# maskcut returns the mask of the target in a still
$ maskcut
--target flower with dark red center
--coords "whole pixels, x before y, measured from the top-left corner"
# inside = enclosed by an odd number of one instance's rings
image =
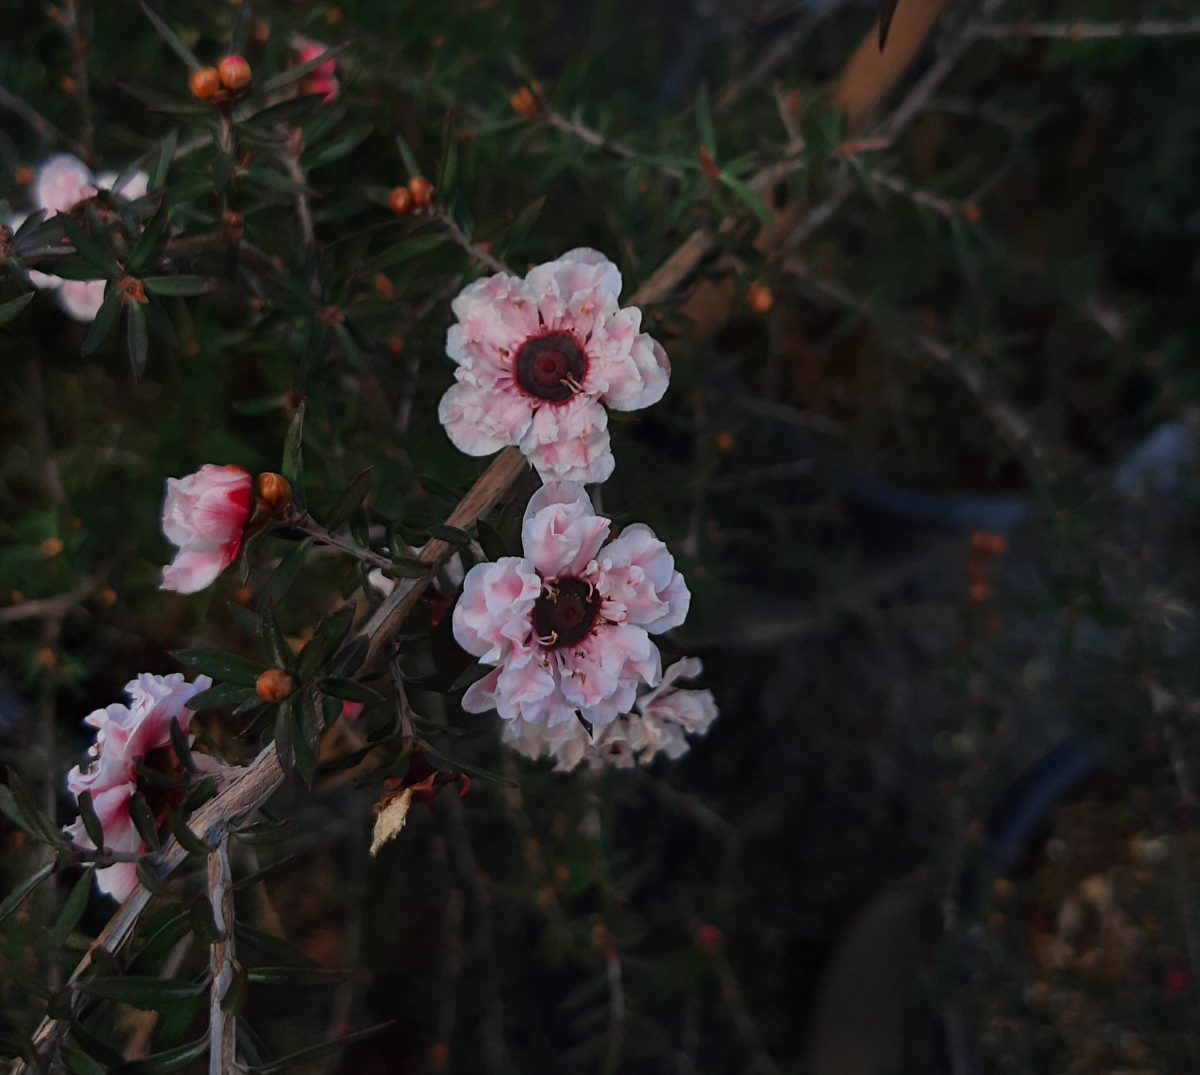
[[[682,623],[691,598],[667,548],[645,525],[631,525],[609,542],[610,520],[596,515],[582,487],[573,483],[549,483],[533,496],[525,513],[522,536],[525,555],[477,565],[468,573],[452,619],[458,643],[495,669],[467,690],[463,707],[475,713],[495,708],[517,733],[528,724],[551,729],[570,724],[600,729],[634,706],[639,687],[659,682],[662,659],[650,636]]]
[[[640,328],[641,311],[618,306],[622,277],[610,261],[594,250],[580,248],[531,270],[523,279],[502,272],[469,285],[452,303],[457,322],[448,330],[447,353],[457,364],[455,383],[440,401],[439,418],[456,446],[471,455],[488,455],[507,445],[519,445],[545,480],[604,481],[615,466],[609,443],[606,408],[634,411],[658,401],[666,390],[671,365],[663,348]]]
[[[168,478],[162,524],[164,535],[180,549],[171,565],[164,567],[161,589],[193,594],[210,585],[237,556],[242,544],[244,528],[250,516],[253,488],[252,476],[241,467],[206,464],[196,473],[180,479]]]
[[[171,724],[174,719],[190,743],[189,725],[193,715],[185,703],[212,684],[208,677],[200,676],[191,684],[179,673],[166,676],[143,674],[126,686],[129,704],[116,703],[94,712],[83,721],[98,731],[87,768],[77,766],[67,775],[68,790],[77,798],[85,791],[91,791],[92,803],[103,830],[105,847],[118,852],[137,853],[148,850],[130,815],[130,803],[135,793],[142,793],[158,825],[162,823],[168,813],[182,806],[187,790],[187,773],[171,742]],[[98,870],[96,876],[99,889],[123,901],[137,885],[135,864],[122,862]],[[65,830],[79,846],[94,847],[79,819]],[[192,757],[199,770],[217,772],[216,761],[198,753]],[[158,773],[174,783],[147,780],[139,771],[139,762],[142,768]]]

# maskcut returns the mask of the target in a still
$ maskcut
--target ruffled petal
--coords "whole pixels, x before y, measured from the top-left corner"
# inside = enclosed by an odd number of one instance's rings
[[[526,555],[543,578],[550,579],[565,576],[580,576],[603,545],[610,528],[610,520],[596,515],[589,499],[580,485],[569,482],[553,482],[543,487],[531,500],[526,510],[522,528],[522,543]]]
[[[504,557],[493,563],[478,564],[467,573],[462,594],[455,607],[452,618],[453,631],[458,644],[487,664],[496,664],[508,655],[514,645],[525,642],[532,630],[532,608],[541,591],[541,581],[530,562],[520,557]]]
[[[540,407],[518,445],[545,481],[558,480],[595,483],[603,482],[611,475],[615,465],[607,429],[607,413],[597,401],[581,395],[561,405]]]
[[[438,416],[448,435],[457,448],[467,454],[475,456],[489,455],[506,446],[517,443],[529,427],[533,414],[531,405],[519,391],[486,391],[460,378],[446,392],[439,403]]]

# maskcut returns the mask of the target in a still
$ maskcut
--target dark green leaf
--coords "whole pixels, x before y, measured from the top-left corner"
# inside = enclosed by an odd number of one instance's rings
[[[16,771],[10,768],[8,771],[9,789],[17,807],[26,822],[26,829],[37,835],[43,843],[58,844],[69,842],[56,824],[39,809]]]
[[[103,301],[89,327],[81,348],[82,355],[90,355],[95,351],[114,328],[118,319],[123,305],[124,293],[113,280],[106,284]]]
[[[263,86],[261,91],[264,95],[268,95],[301,79],[311,74],[325,63],[341,54],[349,47],[349,43],[343,43],[329,48],[309,61],[291,68],[267,81]]]
[[[54,945],[61,947],[74,930],[87,906],[95,869],[93,865],[83,870],[63,904],[53,930]]]
[[[176,54],[188,68],[191,73],[203,67],[196,56],[170,27],[149,5],[146,0],[139,0],[139,5],[147,18],[152,24],[160,37]]]
[[[172,811],[166,815],[167,826],[181,847],[193,854],[206,855],[213,851],[213,847],[194,832],[178,812]]]
[[[298,1051],[276,1060],[252,1066],[249,1070],[254,1075],[277,1075],[291,1070],[329,1052],[342,1049],[349,1045],[379,1033],[394,1025],[393,1022],[386,1022]]]
[[[340,699],[370,705],[376,704],[385,700],[382,696],[370,688],[350,679],[334,677],[323,677],[318,680],[318,687],[322,693]]]
[[[256,606],[261,609],[280,603],[287,594],[303,567],[313,543],[313,538],[306,538],[284,557],[256,597]]]
[[[198,770],[192,755],[189,737],[183,733],[177,717],[172,717],[169,730],[171,743],[179,760],[188,771],[194,773]]]
[[[166,891],[163,881],[156,869],[147,859],[143,858],[136,865],[136,874],[141,885],[154,895],[164,895]]]
[[[148,973],[156,968],[188,932],[190,928],[190,922],[186,912],[181,911],[168,917],[147,939],[130,962],[129,968],[130,973]]]
[[[189,296],[207,293],[216,289],[218,281],[214,279],[192,275],[179,274],[179,275],[145,277],[142,282],[147,290],[154,294],[169,296]]]
[[[101,849],[104,844],[104,836],[103,827],[95,811],[91,790],[85,790],[78,795],[77,803],[80,816],[87,834],[96,848]]]
[[[206,1035],[199,1040],[153,1054],[141,1060],[124,1063],[111,1069],[110,1075],[166,1075],[183,1070],[207,1052],[209,1044],[208,1036]]]
[[[293,742],[296,769],[307,784],[311,784],[317,768],[317,749],[320,737],[321,725],[311,694],[306,690],[299,694],[295,710],[297,725]]]
[[[160,846],[157,821],[142,792],[136,792],[130,799],[130,817],[144,842],[151,848],[157,850]]]
[[[716,134],[712,116],[708,91],[706,83],[702,83],[697,96],[696,107],[696,114],[700,145],[715,156],[717,152]]]
[[[196,711],[236,706],[250,698],[258,698],[257,694],[252,687],[245,687],[233,684],[219,684],[195,695],[186,704],[186,708]]]
[[[247,118],[243,123],[250,124],[260,133],[274,140],[278,140],[278,134],[274,129],[279,124],[292,122],[313,112],[324,101],[324,94],[306,94],[296,97],[292,97],[264,108]]]
[[[332,970],[316,967],[275,966],[249,968],[248,979],[252,984],[267,984],[306,987],[316,987],[337,984],[347,980],[354,975],[352,970]]]
[[[165,199],[161,199],[154,215],[144,226],[142,233],[127,260],[128,271],[135,275],[139,274],[151,263],[158,252],[165,234],[169,217],[169,209]]]
[[[260,674],[267,669],[265,665],[231,653],[190,649],[174,651],[171,655],[187,668],[223,682],[243,687],[254,687]]]
[[[392,558],[392,566],[389,571],[390,575],[400,578],[418,578],[423,577],[429,573],[432,566],[417,558],[405,556],[398,556]]]
[[[107,1075],[107,1068],[89,1056],[80,1048],[70,1043],[66,1043],[61,1048],[61,1054],[64,1062],[71,1075]]]
[[[134,302],[128,305],[126,319],[126,336],[127,348],[134,380],[140,380],[146,365],[148,345],[148,328],[145,310],[140,303]]]
[[[184,811],[189,813],[195,810],[215,796],[218,790],[218,783],[216,777],[211,775],[205,777],[193,785],[189,790],[185,799],[183,807]]]
[[[240,840],[248,844],[255,845],[271,844],[280,842],[288,838],[294,832],[290,819],[278,822],[271,822],[265,821],[253,823],[233,830],[235,836]]]
[[[198,941],[204,945],[211,945],[224,939],[223,935],[217,926],[214,915],[212,905],[208,898],[202,894],[197,896],[188,911],[188,915],[190,926]]]
[[[306,401],[301,401],[292,418],[285,438],[281,470],[292,486],[293,496],[297,507],[303,510],[303,482],[304,478],[302,449]]]
[[[118,1001],[144,1010],[162,1011],[173,1002],[202,995],[206,988],[206,982],[193,983],[176,979],[153,976],[125,975],[81,981],[81,988],[90,995],[105,999]]]
[[[719,177],[721,182],[747,206],[764,225],[772,225],[773,217],[771,211],[762,198],[739,179],[723,169]]]
[[[290,773],[295,766],[295,751],[294,744],[296,729],[296,695],[293,694],[278,706],[275,723],[274,742],[281,767],[285,773]]]
[[[353,478],[341,493],[325,517],[325,526],[331,531],[336,531],[360,505],[370,491],[373,479],[374,467],[367,467]]]
[[[180,132],[178,128],[174,128],[168,135],[164,141],[150,179],[149,190],[160,190],[165,184],[174,155],[178,146]]]
[[[56,864],[52,861],[43,865],[32,875],[17,882],[12,889],[0,904],[0,922],[2,922],[18,909],[25,899],[49,877],[54,870]]]
[[[60,213],[58,217],[72,245],[83,260],[105,277],[114,277],[120,274],[121,268],[112,255],[97,239],[94,234],[89,234],[70,214]]]
[[[466,531],[460,528],[439,524],[434,524],[424,528],[432,537],[463,548],[469,546],[472,540],[471,535]]]
[[[113,1065],[122,1062],[123,1058],[121,1052],[111,1046],[105,1041],[94,1034],[80,1021],[76,1020],[70,1025],[70,1035],[89,1056],[105,1065],[105,1072]]]
[[[33,300],[35,293],[31,291],[14,299],[8,301],[0,305],[0,326],[6,325],[18,316]]]
[[[397,134],[396,139],[398,150],[410,178],[420,177],[424,174],[407,142],[402,135]]]
[[[488,523],[481,519],[476,524],[479,545],[490,560],[495,561],[507,555],[508,551],[500,534]]]
[[[387,248],[369,263],[370,272],[377,272],[392,268],[404,262],[429,252],[444,244],[447,240],[444,234],[438,233],[405,239]]]
[[[306,969],[319,969],[314,961],[284,939],[252,927],[240,919],[235,922],[235,936],[239,949],[247,947],[281,965]]]

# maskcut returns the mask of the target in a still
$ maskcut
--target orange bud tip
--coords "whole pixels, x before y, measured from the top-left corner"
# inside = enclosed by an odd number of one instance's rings
[[[748,288],[746,294],[746,303],[752,311],[759,314],[764,314],[770,311],[774,304],[774,297],[769,288],[757,283],[753,283]]]
[[[266,503],[276,507],[281,507],[291,502],[292,496],[292,489],[290,483],[283,475],[273,472],[259,473],[257,480],[257,489],[259,498]]]
[[[430,204],[434,200],[435,189],[429,181],[422,177],[414,177],[408,184],[413,203],[418,208],[422,208]]]
[[[292,676],[282,669],[272,668],[262,673],[258,678],[256,684],[256,692],[261,699],[266,702],[281,702],[290,697],[295,688],[295,682]]]
[[[238,55],[230,55],[221,60],[218,66],[219,79],[222,86],[228,90],[235,92],[245,89],[249,85],[252,75],[250,66],[244,58]]]
[[[710,151],[705,147],[701,146],[699,153],[699,158],[702,172],[707,179],[712,180],[717,180],[720,175],[720,169]]]
[[[391,190],[388,200],[390,210],[398,215],[403,215],[409,212],[413,204],[413,197],[406,187],[398,187]]]
[[[222,89],[220,72],[215,67],[206,67],[195,72],[191,77],[190,86],[193,96],[201,100],[208,101],[215,99]]]
[[[44,540],[40,546],[40,550],[43,556],[47,558],[53,558],[61,554],[65,545],[61,539],[52,537]]]
[[[720,929],[710,924],[702,924],[696,930],[694,936],[694,942],[697,949],[704,955],[715,955],[721,948],[723,944],[723,935]]]

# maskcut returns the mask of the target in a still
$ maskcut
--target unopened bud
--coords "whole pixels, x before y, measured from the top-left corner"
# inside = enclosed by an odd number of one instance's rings
[[[774,297],[769,288],[757,283],[752,283],[748,288],[746,294],[747,304],[752,311],[759,314],[764,314],[770,311],[774,304]]]
[[[259,498],[266,503],[277,508],[282,508],[292,501],[292,489],[288,480],[281,474],[274,472],[265,472],[258,475],[257,482],[257,490]]]
[[[221,76],[216,67],[206,67],[195,72],[191,77],[190,84],[191,92],[196,98],[206,101],[212,100],[221,92]]]
[[[971,548],[976,555],[983,556],[999,555],[1005,551],[1007,544],[1005,537],[998,533],[980,530],[973,533],[971,540]]]
[[[388,199],[388,205],[391,211],[399,215],[403,215],[409,212],[413,204],[413,199],[408,189],[404,187],[397,187],[392,190]]]
[[[227,89],[234,92],[242,90],[249,85],[252,75],[250,66],[244,58],[239,55],[230,55],[221,60],[218,66],[218,71],[221,84]]]
[[[696,928],[694,936],[694,943],[697,949],[704,955],[714,955],[721,949],[723,942],[723,935],[719,928],[710,924],[702,924]]]
[[[538,103],[536,98],[529,86],[523,85],[510,96],[510,104],[514,111],[519,115],[527,117],[534,115],[538,110]]]
[[[430,204],[434,200],[435,189],[429,181],[422,177],[414,177],[409,182],[408,187],[414,205],[418,208],[422,208]]]
[[[259,675],[256,684],[256,692],[261,699],[266,702],[281,702],[290,697],[295,688],[295,682],[292,676],[283,669],[271,668]]]
[[[44,539],[40,546],[41,554],[47,558],[54,558],[63,552],[64,544],[61,539],[54,537]]]
[[[699,158],[702,172],[707,179],[716,181],[720,176],[720,169],[715,160],[711,152],[705,147],[701,146],[699,150]]]

